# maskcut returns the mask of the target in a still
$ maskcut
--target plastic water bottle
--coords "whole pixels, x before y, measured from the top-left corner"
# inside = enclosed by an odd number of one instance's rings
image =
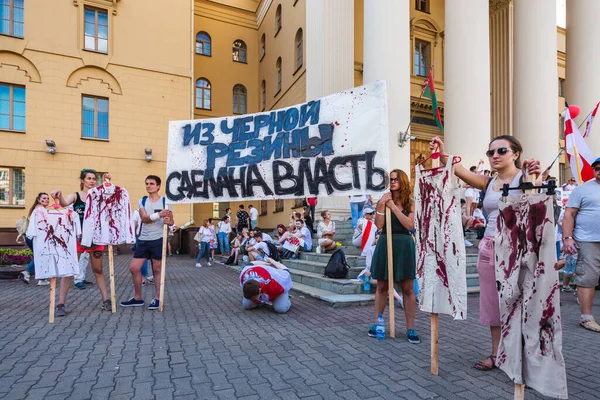
[[[376,339],[379,340],[384,340],[385,338],[385,329],[384,320],[382,314],[379,314],[378,317],[376,325]]]
[[[366,292],[370,292],[371,287],[370,282],[370,277],[363,275],[364,284],[363,285],[363,290]]]

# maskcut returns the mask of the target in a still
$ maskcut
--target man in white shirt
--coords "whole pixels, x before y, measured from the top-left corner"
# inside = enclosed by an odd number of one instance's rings
[[[301,250],[309,252],[312,250],[312,232],[307,228],[302,220],[298,220],[294,222],[296,223],[297,233],[292,235],[304,241],[304,245],[298,248],[298,252]]]
[[[256,227],[257,226],[258,216],[258,210],[251,204],[249,205],[250,221],[250,227],[251,229]]]
[[[270,251],[266,242],[263,241],[262,234],[261,232],[255,232],[254,235],[255,244],[248,246],[246,249],[248,253],[250,261],[265,261],[270,255]]]
[[[243,296],[242,305],[245,310],[249,310],[264,305],[272,306],[274,311],[278,313],[286,313],[292,305],[288,293],[291,288],[293,283],[288,269],[281,263],[270,258],[266,258],[266,262],[254,262],[246,264],[240,275],[240,285],[243,291]]]

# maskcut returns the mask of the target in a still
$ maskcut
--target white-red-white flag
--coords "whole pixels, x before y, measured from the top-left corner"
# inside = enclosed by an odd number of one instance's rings
[[[591,167],[591,163],[595,160],[593,153],[588,146],[575,123],[571,117],[567,107],[564,112],[564,128],[565,146],[572,173],[579,183],[580,184],[594,178],[594,171]]]
[[[365,249],[372,246],[375,238],[375,234],[377,229],[373,222],[365,219],[365,222],[362,234],[361,245],[361,250],[364,254]]]
[[[583,135],[584,139],[590,135],[591,127],[597,112],[600,105],[600,102],[598,102],[591,113],[590,114],[587,118],[585,122],[585,129]]]

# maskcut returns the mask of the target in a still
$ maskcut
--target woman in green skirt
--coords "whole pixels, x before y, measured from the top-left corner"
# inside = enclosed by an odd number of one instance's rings
[[[414,226],[414,203],[412,199],[412,191],[407,174],[398,168],[390,172],[390,192],[384,194],[378,202],[376,208],[375,224],[382,233],[374,251],[371,267],[372,278],[377,280],[377,287],[375,299],[375,323],[379,314],[383,314],[386,306],[388,295],[388,269],[387,238],[385,222],[385,216],[386,208],[390,209],[391,214],[393,253],[393,281],[399,284],[403,297],[407,331],[406,336],[409,342],[416,344],[421,342],[414,326],[414,321],[416,309],[416,302],[414,290],[414,281],[416,273],[416,255],[414,241],[410,233]],[[370,327],[368,335],[372,337],[376,337],[375,324]]]

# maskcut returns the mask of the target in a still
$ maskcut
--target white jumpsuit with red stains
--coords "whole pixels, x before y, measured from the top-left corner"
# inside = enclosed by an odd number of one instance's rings
[[[467,319],[466,260],[458,182],[454,176],[452,163],[448,161],[447,166],[428,170],[416,166],[415,203],[415,216],[417,263],[417,277],[419,285],[419,296],[420,310],[432,313],[448,314],[459,320]]]
[[[527,385],[545,396],[557,398],[567,398],[566,370],[562,352],[562,332],[560,310],[560,288],[558,278],[558,273],[555,269],[556,259],[553,198],[545,194],[521,194],[501,198],[499,203],[498,234],[495,239],[496,278],[498,282],[501,320],[501,338],[496,363],[515,383]]]

